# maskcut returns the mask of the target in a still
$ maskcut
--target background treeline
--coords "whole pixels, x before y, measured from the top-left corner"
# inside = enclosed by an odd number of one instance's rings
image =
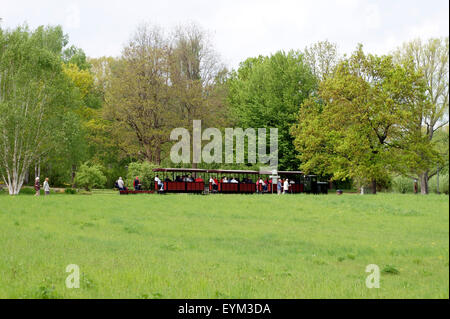
[[[412,179],[418,179],[423,194],[435,189],[435,175],[439,169],[441,191],[448,190],[448,39],[417,40],[404,44],[389,55],[379,56],[366,53],[360,44],[351,55],[340,55],[335,44],[324,41],[298,51],[277,52],[269,56],[253,57],[241,62],[237,70],[228,70],[211,44],[208,33],[195,24],[185,25],[169,31],[156,26],[144,24],[138,27],[118,57],[88,58],[82,49],[71,46],[61,27],[40,27],[34,30],[22,25],[12,30],[0,29],[0,176],[11,194],[17,194],[23,184],[33,184],[35,176],[49,177],[53,186],[84,187],[90,183],[98,187],[112,187],[119,175],[130,181],[135,175],[150,177],[148,170],[157,166],[177,166],[170,162],[170,131],[180,126],[192,130],[192,120],[201,119],[203,128],[216,127],[223,131],[226,127],[261,128],[277,127],[279,131],[279,170],[303,170],[334,181],[337,186],[352,186],[372,185],[373,190],[386,188],[405,193],[413,187]],[[198,164],[199,167],[213,167],[259,169],[255,164]],[[88,182],[93,175],[96,183]]]

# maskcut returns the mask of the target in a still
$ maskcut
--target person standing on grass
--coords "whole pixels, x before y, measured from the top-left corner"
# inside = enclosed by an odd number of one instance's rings
[[[284,187],[283,194],[286,194],[288,192],[289,188],[289,181],[287,178],[284,182]]]
[[[36,177],[35,181],[34,188],[36,192],[35,196],[39,196],[40,194],[40,186],[39,177]]]
[[[50,193],[49,180],[49,178],[45,178],[44,184],[43,184],[45,195],[49,195]]]
[[[282,183],[280,178],[277,183],[277,194],[280,195],[282,191]]]
[[[119,178],[117,182],[117,186],[118,184],[119,191],[121,191],[125,190],[124,187],[124,182],[122,178],[123,177],[119,177]]]

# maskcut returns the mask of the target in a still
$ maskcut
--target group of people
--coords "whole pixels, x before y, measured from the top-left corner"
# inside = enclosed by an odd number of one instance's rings
[[[295,184],[295,181],[292,180],[290,181],[286,178],[284,181],[281,179],[278,180],[277,185],[277,193],[278,195],[283,194],[285,194],[289,192],[290,184]]]
[[[277,182],[277,195],[288,193],[291,186],[291,184],[295,184],[295,181],[291,180],[290,182],[287,178],[283,180],[279,179]],[[264,192],[268,192],[268,185],[272,184],[272,180],[267,178],[264,180],[260,177],[256,182],[256,187],[258,191]],[[199,176],[200,177],[195,178],[190,175],[184,175],[182,176],[177,176],[174,182],[204,182],[203,178]],[[222,183],[252,183],[252,180],[244,177],[241,182],[238,178],[232,177],[229,179],[225,176],[219,181]],[[209,180],[213,190],[217,191],[218,189],[219,180],[215,176],[211,176]],[[120,191],[127,190],[127,189],[123,180],[120,176],[115,185]],[[159,191],[164,191],[164,184],[157,174],[154,179]],[[133,182],[133,186],[136,191],[141,190],[142,186],[138,176],[136,176]],[[45,189],[46,185],[49,190],[48,183],[48,177],[43,185]],[[166,177],[164,181],[171,182],[170,178]],[[37,178],[37,183],[39,183],[39,178]]]
[[[40,186],[40,181],[39,177],[36,177],[35,181],[34,188],[36,192],[35,196],[39,196],[40,194],[41,184]],[[49,195],[50,193],[49,178],[45,178],[43,185],[45,195]]]
[[[123,177],[119,177],[119,178],[115,183],[115,187],[119,189],[119,191],[129,190],[126,188],[125,183],[122,178]],[[135,191],[138,191],[142,189],[142,185],[140,181],[138,176],[137,175],[133,181],[133,187]]]
[[[279,195],[288,193],[291,186],[291,184],[295,184],[295,181],[291,180],[290,182],[287,178],[283,181],[282,179],[278,179],[277,184],[277,194]],[[260,185],[261,187],[262,192],[267,192],[268,190],[268,185],[273,183],[271,179],[262,180],[264,179],[260,178],[256,183],[257,189],[258,191]]]
[[[290,182],[287,178],[285,180],[279,179],[277,182],[277,191],[278,195],[288,193],[291,186],[291,184],[295,184],[295,181],[291,180]],[[264,180],[260,177],[256,182],[256,187],[258,191],[264,192],[268,192],[268,184],[272,184],[272,180],[267,178]],[[252,183],[252,180],[247,178],[243,178],[241,182],[238,178],[231,177],[229,180],[226,176],[221,179],[221,183]],[[212,190],[218,191],[219,180],[215,177],[211,176],[209,180],[210,185],[212,186]]]

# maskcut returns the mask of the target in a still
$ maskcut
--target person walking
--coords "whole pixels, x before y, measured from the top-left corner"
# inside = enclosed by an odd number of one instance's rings
[[[43,184],[45,195],[49,195],[50,193],[49,180],[49,178],[45,178],[45,180]]]
[[[280,178],[277,183],[277,194],[280,195],[282,191],[282,183]]]
[[[40,186],[39,177],[36,177],[35,181],[34,188],[36,192],[35,196],[39,196],[40,194]]]

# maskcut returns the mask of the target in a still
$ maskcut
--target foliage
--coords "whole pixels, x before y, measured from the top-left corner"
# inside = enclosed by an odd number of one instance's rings
[[[106,83],[104,117],[112,125],[111,136],[117,143],[122,155],[131,157],[136,160],[145,160],[156,163],[160,163],[167,146],[171,144],[170,137],[171,130],[178,127],[191,128],[193,119],[202,120],[212,126],[223,121],[223,97],[224,91],[220,89],[221,84],[218,80],[221,69],[211,53],[211,45],[205,40],[202,31],[194,26],[178,30],[172,38],[167,37],[161,28],[141,25],[123,51],[122,57],[113,63],[110,69],[110,80]],[[105,60],[101,63],[110,63]]]
[[[365,185],[370,182],[374,184],[379,177],[386,176],[386,170],[400,170],[408,159],[401,156],[399,139],[405,137],[400,127],[409,120],[411,105],[408,101],[422,98],[420,76],[413,69],[411,65],[395,65],[390,56],[377,56],[364,53],[361,45],[351,56],[341,61],[334,74],[320,83],[318,94],[306,100],[300,109],[297,124],[291,130],[295,138],[294,143],[300,154],[299,158],[302,162],[302,170],[330,176],[335,180],[351,178],[359,185]],[[416,141],[417,145],[424,148],[426,144]]]
[[[65,195],[66,194],[76,194],[77,191],[75,190],[77,189],[67,188],[64,190]]]
[[[403,146],[408,152],[407,156],[408,160],[406,167],[410,174],[414,174],[420,181],[422,194],[428,194],[428,182],[429,178],[436,174],[436,168],[448,159],[448,154],[446,157],[438,152],[432,142],[435,134],[439,129],[448,124],[449,98],[449,38],[432,38],[423,43],[419,38],[405,44],[395,52],[395,56],[397,63],[412,63],[416,71],[421,74],[421,78],[425,85],[425,95],[427,99],[424,101],[421,99],[412,100],[411,117],[404,127],[403,130],[409,138]]]
[[[0,173],[3,179],[8,185],[10,194],[17,194],[32,163],[37,162],[54,148],[54,132],[62,129],[63,122],[61,115],[74,102],[73,88],[62,70],[61,57],[62,48],[67,44],[67,38],[60,27],[39,27],[32,32],[25,25],[12,30],[0,30],[0,111],[1,115],[0,120],[0,151],[3,155],[0,167]]]
[[[269,134],[269,128],[278,128],[279,169],[297,169],[299,165],[296,152],[292,143],[293,139],[289,132],[290,128],[295,121],[296,115],[302,102],[312,93],[316,85],[316,80],[309,67],[305,64],[301,52],[291,51],[287,53],[278,52],[268,57],[260,56],[256,58],[250,58],[240,64],[239,69],[232,74],[228,82],[229,88],[229,101],[236,127],[249,128],[266,128]]]
[[[305,62],[309,65],[311,69],[313,74],[321,81],[331,75],[334,71],[338,63],[339,59],[337,51],[337,45],[328,41],[322,41],[314,44],[309,47],[305,48],[304,52]]]
[[[153,185],[155,173],[153,171],[154,168],[158,168],[160,166],[149,162],[146,161],[142,162],[133,162],[128,165],[128,171],[126,179],[126,184],[131,190],[133,187],[133,180],[138,176],[141,183],[143,189],[148,190],[153,189]]]
[[[106,182],[106,178],[102,171],[103,168],[99,165],[95,165],[89,166],[86,163],[81,165],[79,169],[75,178],[75,182],[77,186],[82,187],[88,191],[95,187],[103,187]]]
[[[446,174],[440,174],[439,177],[439,193],[447,194],[448,196],[449,192],[449,177],[448,173]],[[437,175],[435,175],[430,179],[429,183],[430,191],[434,193],[437,193]]]
[[[392,190],[397,193],[403,193],[401,194],[409,193],[413,193],[414,191],[414,180],[408,177],[405,177],[400,175],[395,177],[392,180]]]

